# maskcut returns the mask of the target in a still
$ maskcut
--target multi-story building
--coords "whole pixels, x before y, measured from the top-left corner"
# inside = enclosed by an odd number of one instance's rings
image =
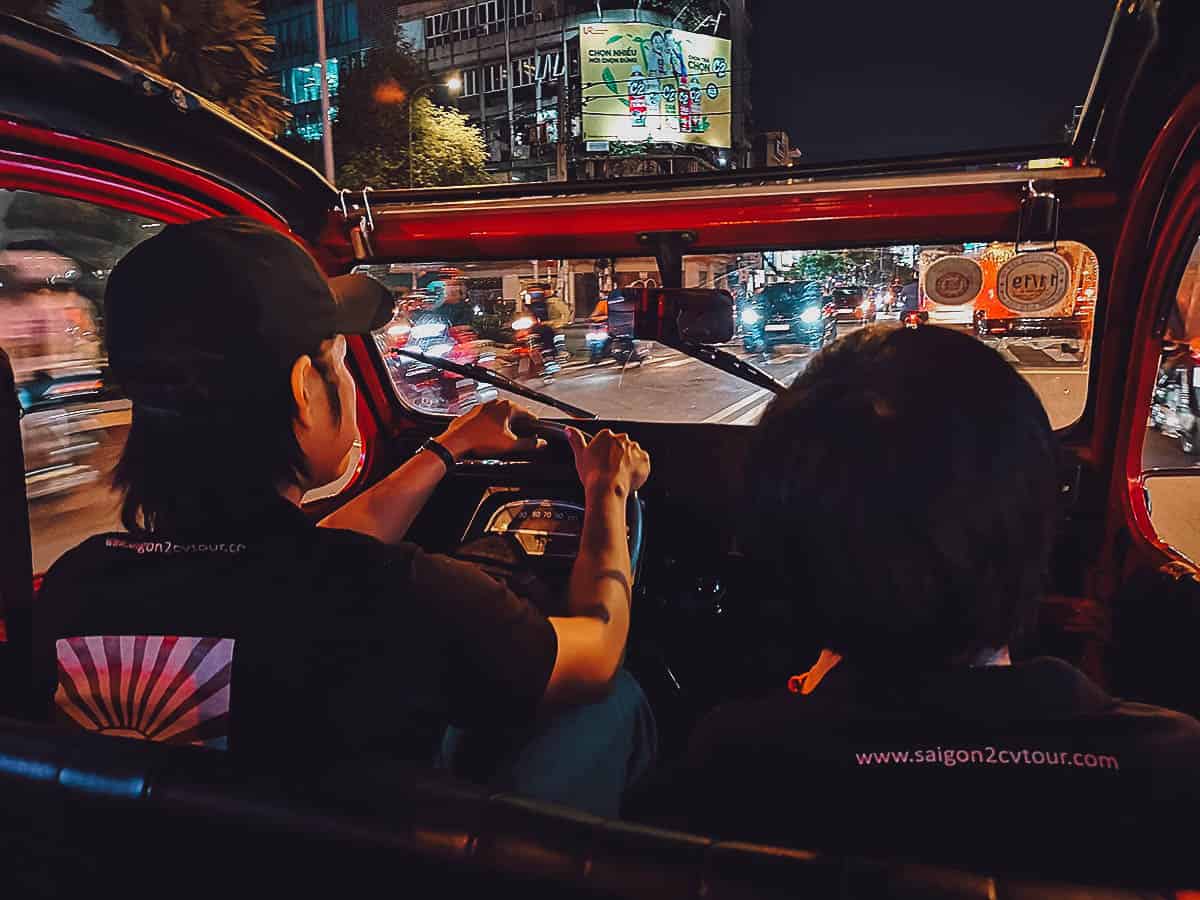
[[[400,0],[396,6],[372,0],[325,0],[330,89],[335,111],[338,77],[353,56],[399,31],[423,61],[434,84],[457,79],[457,95],[440,88],[433,98],[442,104],[454,104],[481,127],[489,150],[489,167],[499,180],[528,181],[602,178],[636,174],[671,174],[750,165],[750,73],[748,0],[421,0]],[[628,24],[664,34],[686,34],[730,42],[723,64],[728,68],[729,111],[715,115],[728,118],[728,137],[701,143],[688,136],[646,129],[662,139],[631,142],[584,140],[584,113],[598,82],[584,82],[581,61],[581,26],[598,24],[615,28]],[[264,0],[268,28],[278,40],[271,71],[279,77],[294,118],[288,133],[313,142],[320,138],[320,95],[313,0]],[[636,110],[646,97],[632,92],[633,77],[612,88],[627,93]],[[697,130],[702,117],[679,114],[681,120]],[[698,108],[701,86],[694,74],[692,92]],[[650,79],[651,86],[678,79]],[[680,107],[687,96],[681,88]]]
[[[275,51],[269,59],[270,72],[280,79],[283,93],[293,117],[285,133],[310,141],[319,141],[321,136],[320,107],[320,89],[315,6],[314,0],[263,0],[267,30],[276,38]],[[336,115],[336,97],[340,74],[351,58],[368,47],[369,43],[360,26],[359,3],[354,0],[325,0],[325,20],[329,87],[333,104],[331,114]]]
[[[512,180],[591,179],[636,174],[670,174],[747,165],[749,158],[749,17],[744,0],[475,0],[410,0],[400,3],[398,14],[404,34],[425,60],[433,79],[459,78],[462,85],[457,106],[482,126],[489,148],[490,168]],[[730,41],[731,94],[729,147],[693,146],[670,140],[652,140],[615,152],[614,141],[584,141],[583,121],[589,90],[581,63],[581,26],[599,24],[639,23],[663,31],[694,32]]]

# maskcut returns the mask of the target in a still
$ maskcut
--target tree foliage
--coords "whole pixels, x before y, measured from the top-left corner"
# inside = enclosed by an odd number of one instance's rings
[[[886,248],[882,251],[874,247],[870,249],[835,251],[818,250],[804,251],[794,261],[788,273],[790,277],[801,280],[843,279],[860,283],[876,283],[885,281],[907,269],[901,265],[894,251]]]
[[[843,259],[838,253],[817,250],[805,252],[794,261],[791,271],[791,276],[799,280],[823,280],[838,274],[843,270]]]
[[[274,39],[265,29],[265,19],[256,0],[93,0],[88,10],[100,23],[119,35],[119,48],[127,57],[225,108],[244,123],[268,137],[275,137],[289,118],[280,89],[267,72],[266,58],[274,50]]]
[[[338,184],[348,187],[406,187],[409,183],[409,113],[412,108],[412,182],[414,186],[437,186],[486,182],[487,151],[481,131],[456,109],[436,105],[424,92],[413,102],[412,93],[428,83],[420,62],[405,42],[397,41],[394,46],[386,46],[370,51],[363,62],[343,70],[340,81],[337,116],[333,131],[335,159],[339,162]]]
[[[0,6],[0,11],[13,15],[66,34],[71,34],[72,30],[59,16],[60,0],[5,0]]]
[[[479,130],[466,116],[454,109],[437,106],[422,96],[415,102],[412,153],[412,185],[420,187],[480,183],[488,180],[484,167],[488,154]],[[338,184],[354,188],[369,185],[376,188],[408,186],[410,177],[406,122],[404,135],[378,134],[379,143],[367,145],[346,156],[340,168]]]

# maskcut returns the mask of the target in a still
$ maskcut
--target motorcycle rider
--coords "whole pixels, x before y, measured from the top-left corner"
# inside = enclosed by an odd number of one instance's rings
[[[915,270],[912,277],[901,289],[899,294],[900,306],[900,312],[899,317],[902,322],[909,313],[919,312],[920,307],[919,288],[919,282]]]
[[[525,301],[527,309],[535,320],[532,330],[538,341],[544,356],[553,357],[557,352],[556,344],[557,330],[551,323],[550,302],[551,289],[545,285],[532,285],[525,291]]]

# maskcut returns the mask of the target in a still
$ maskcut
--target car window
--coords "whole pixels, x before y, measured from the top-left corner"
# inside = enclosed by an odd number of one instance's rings
[[[1192,560],[1200,560],[1200,276],[1200,240],[1193,247],[1168,308],[1164,333],[1159,350],[1159,368],[1152,392],[1142,455],[1143,484],[1152,524],[1161,539]]]
[[[652,258],[551,260],[402,262],[359,267],[389,284],[397,299],[396,318],[375,336],[400,400],[413,409],[454,416],[502,391],[403,355],[405,348],[454,361],[478,363],[558,399],[614,420],[752,425],[763,415],[772,393],[655,342],[614,342],[606,330],[605,301],[612,290],[660,285],[662,279]],[[967,331],[996,349],[1035,387],[1056,430],[1075,423],[1084,409],[1099,270],[1095,254],[1080,243],[1066,241],[1016,254],[1011,243],[982,242],[932,247],[904,245],[838,250],[781,250],[685,256],[683,287],[727,290],[735,300],[736,333],[723,348],[789,385],[822,348],[848,333],[872,324],[898,326],[905,310],[919,315],[922,321]],[[520,399],[543,415],[560,417],[563,413]]]
[[[114,387],[107,368],[104,341],[103,291],[110,270],[127,251],[162,228],[157,221],[77,200],[28,191],[0,190],[0,344],[11,358],[23,414],[21,429],[35,571],[44,571],[56,558],[88,535],[118,527],[118,499],[109,481],[130,426],[130,405]]]
[[[119,497],[110,484],[113,473],[131,424],[131,408],[109,373],[105,348],[104,289],[111,269],[132,247],[161,230],[162,222],[84,201],[24,190],[0,190],[0,344],[12,360],[23,417],[20,424],[25,462],[25,480],[35,572],[44,572],[58,557],[92,534],[119,529]],[[336,493],[355,472],[355,463],[342,481],[305,497],[310,500]]]

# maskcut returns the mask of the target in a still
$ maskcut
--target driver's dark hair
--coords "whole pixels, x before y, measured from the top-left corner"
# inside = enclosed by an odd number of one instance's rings
[[[297,483],[307,474],[305,460],[293,429],[297,411],[291,388],[289,371],[267,379],[249,378],[242,395],[194,413],[167,410],[134,401],[129,434],[114,473],[114,484],[122,493],[121,522],[133,534],[188,532],[226,526],[258,508],[277,501],[279,487]],[[339,421],[342,414],[337,378],[328,351],[318,346],[307,353],[324,382],[333,412]]]
[[[1043,590],[1057,517],[1056,441],[1043,406],[1029,384],[993,350],[967,335],[939,327],[901,328],[878,326],[851,334],[819,354],[786,392],[772,403],[755,432],[746,469],[750,509],[758,525],[752,551],[771,567],[777,589],[790,601],[794,647],[825,646],[863,667],[932,667],[974,661],[980,653],[1010,645],[1034,625]]]

